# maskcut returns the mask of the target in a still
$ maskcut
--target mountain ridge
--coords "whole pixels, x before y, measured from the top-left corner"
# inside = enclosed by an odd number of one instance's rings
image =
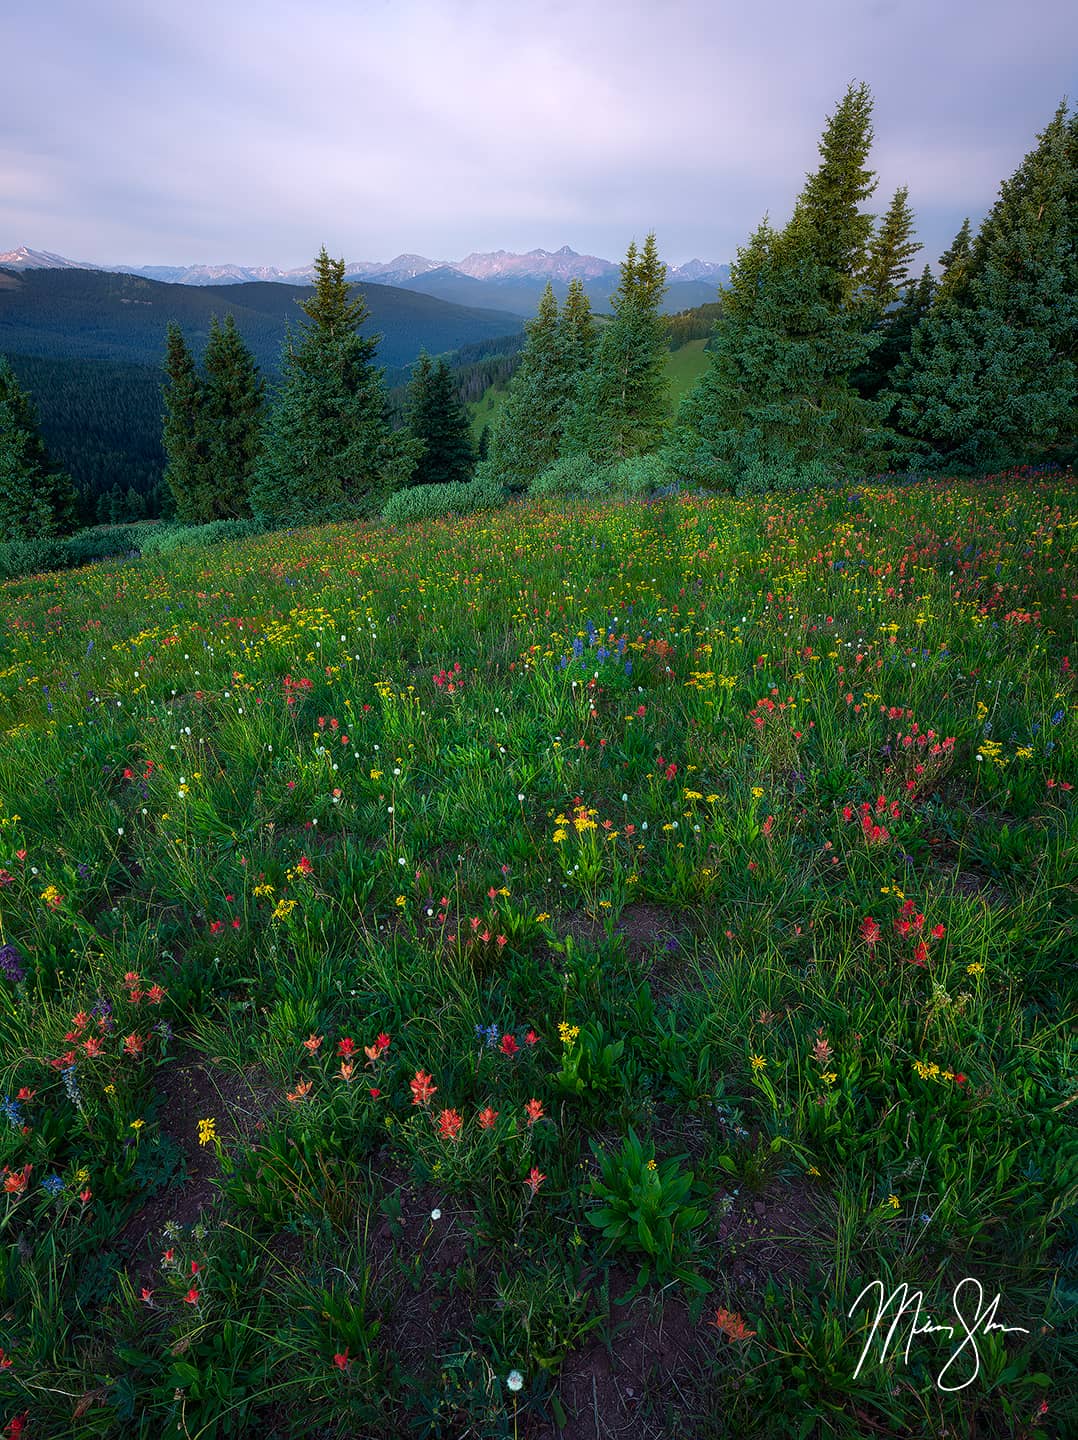
[[[346,261],[345,276],[405,287],[405,282],[435,270],[447,269],[477,280],[494,281],[505,279],[600,279],[619,274],[620,264],[602,257],[576,252],[566,244],[554,252],[539,248],[521,253],[501,249],[488,252],[472,252],[459,261],[439,260],[413,253],[403,253],[388,261]],[[53,252],[21,245],[0,254],[0,267],[18,270],[44,268],[80,269],[139,275],[164,282],[197,285],[267,281],[296,284],[308,283],[313,275],[314,265],[285,269],[274,265],[253,266],[234,263],[178,265],[106,265],[85,261],[76,261]],[[669,283],[723,280],[729,272],[729,265],[694,258],[683,266],[666,266]]]

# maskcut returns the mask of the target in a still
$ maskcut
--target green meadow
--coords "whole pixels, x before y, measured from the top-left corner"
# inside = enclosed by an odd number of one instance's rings
[[[1047,469],[957,481],[854,483],[802,494],[528,503],[416,526],[343,525],[286,531],[10,581],[0,588],[0,1432],[30,1437],[644,1437],[1064,1437],[1078,1410],[1073,1326],[1078,1280],[1075,1012],[1078,559],[1074,477]],[[876,1287],[923,1293],[922,1332],[885,1345],[894,1307],[874,1333]],[[704,358],[697,340],[669,360],[681,389]]]

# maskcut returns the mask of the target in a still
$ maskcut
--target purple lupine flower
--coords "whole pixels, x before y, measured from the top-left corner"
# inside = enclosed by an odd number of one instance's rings
[[[22,963],[22,956],[13,944],[0,945],[0,970],[11,983],[18,983],[25,978]]]

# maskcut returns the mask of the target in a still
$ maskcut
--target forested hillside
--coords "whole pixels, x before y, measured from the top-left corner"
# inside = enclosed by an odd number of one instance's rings
[[[101,517],[119,519],[159,513],[164,456],[161,442],[163,365],[166,323],[175,319],[191,346],[201,351],[208,339],[211,318],[229,313],[272,386],[277,377],[288,327],[302,318],[298,303],[310,295],[310,287],[273,283],[188,287],[125,275],[75,270],[0,271],[0,347],[35,404],[46,446],[72,477],[81,496],[82,519],[93,523],[101,497],[112,494],[112,512],[130,489],[141,499]],[[485,366],[487,356],[513,353],[522,343],[520,318],[507,313],[461,307],[410,291],[379,285],[361,286],[370,311],[369,332],[382,335],[377,354],[391,388],[391,411],[399,412],[411,366],[422,347],[436,355],[461,350],[462,361]],[[481,373],[496,379],[501,372],[497,359]],[[480,381],[468,375],[471,392]]]

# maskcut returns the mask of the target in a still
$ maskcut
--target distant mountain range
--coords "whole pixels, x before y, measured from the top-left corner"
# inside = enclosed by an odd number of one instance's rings
[[[458,262],[436,260],[416,254],[402,254],[387,262],[353,261],[346,264],[346,276],[362,283],[412,290],[461,306],[502,310],[518,316],[532,316],[548,280],[561,301],[573,277],[582,279],[594,310],[606,312],[619,275],[619,264],[599,257],[580,254],[565,246],[554,252],[538,249],[519,254],[502,250],[470,254]],[[210,265],[172,266],[102,266],[23,246],[0,254],[0,268],[16,271],[40,269],[79,269],[136,275],[161,282],[194,286],[215,286],[267,282],[301,285],[311,283],[313,264],[286,271],[274,266]],[[716,300],[718,287],[729,277],[729,265],[695,259],[682,266],[667,268],[668,289],[663,310],[671,313]]]

